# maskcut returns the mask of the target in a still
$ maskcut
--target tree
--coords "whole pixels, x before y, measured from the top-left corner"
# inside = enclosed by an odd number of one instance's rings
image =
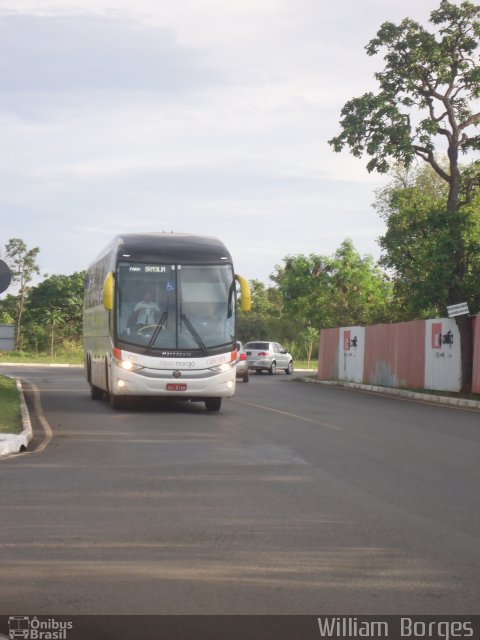
[[[323,328],[380,322],[390,319],[391,285],[383,272],[375,266],[371,256],[361,256],[355,248],[351,240],[346,239],[332,256],[323,256],[318,254],[287,256],[284,260],[286,266],[276,266],[276,272],[270,277],[276,282],[283,301],[284,313],[295,319],[297,331],[306,330],[310,327]]]
[[[480,69],[478,52],[480,43],[480,7],[466,0],[458,5],[442,0],[438,9],[429,14],[434,31],[430,32],[417,22],[407,18],[398,25],[388,22],[384,23],[366,48],[368,56],[385,49],[385,69],[375,75],[379,85],[378,93],[367,93],[346,103],[342,110],[341,133],[328,142],[337,152],[348,146],[354,156],[369,155],[368,171],[388,172],[392,160],[408,167],[416,157],[427,163],[447,185],[446,210],[441,214],[449,232],[452,270],[445,282],[448,302],[455,305],[466,300],[465,281],[467,262],[462,209],[472,203],[480,183],[480,161],[473,162],[467,171],[460,171],[459,154],[480,150],[480,136],[477,128],[480,122],[480,113],[474,111],[480,92]],[[457,320],[461,338],[462,370],[462,391],[469,391],[471,384],[473,344],[471,320],[466,316],[459,316]],[[439,159],[439,154],[446,149],[449,164],[445,170]]]
[[[330,302],[331,312],[335,320],[335,326],[344,326],[361,324],[366,325],[391,320],[392,304],[392,291],[391,284],[387,276],[374,263],[372,256],[368,255],[362,257],[355,248],[351,240],[345,240],[340,246],[332,258],[331,263]]]
[[[17,298],[9,293],[7,296],[0,301],[0,324],[14,324],[15,320],[14,319],[16,315],[18,304]]]
[[[397,169],[393,181],[385,187],[377,191],[375,207],[386,222],[387,231],[378,241],[384,252],[379,262],[383,266],[394,271],[393,283],[396,301],[403,307],[403,319],[414,317],[434,317],[442,314],[448,302],[448,285],[454,268],[452,242],[446,217],[447,184],[428,166],[426,165],[413,171],[402,172]],[[473,202],[462,210],[463,241],[465,248],[466,273],[464,277],[463,288],[472,310],[480,308],[480,284],[478,278],[480,267],[480,193]]]
[[[249,281],[252,298],[252,309],[246,313],[239,311],[238,328],[238,334],[240,339],[244,342],[255,339],[263,339],[270,340],[272,335],[279,336],[279,324],[282,315],[281,310],[281,301],[277,291],[272,288],[268,288],[263,282],[254,279]]]
[[[44,338],[40,346],[46,348],[48,340],[49,351],[53,356],[55,346],[58,342],[77,341],[81,338],[82,327],[83,294],[84,272],[76,272],[70,276],[60,275],[52,275],[32,289],[29,296],[25,312],[25,321],[29,327],[43,327]],[[35,335],[36,339],[41,339],[37,331]]]
[[[272,281],[276,283],[282,302],[282,307],[285,315],[294,319],[298,332],[310,325],[315,326],[328,326],[328,306],[323,303],[328,284],[329,259],[313,253],[308,255],[301,254],[295,255],[288,255],[283,259],[284,265],[276,265],[275,271],[270,277]]]
[[[29,250],[23,240],[16,238],[11,238],[5,246],[6,259],[12,272],[12,282],[19,285],[18,305],[16,311],[15,324],[16,328],[15,333],[15,348],[19,350],[20,344],[22,319],[28,287],[34,275],[40,273],[39,267],[36,261],[38,255],[41,250],[37,247]]]
[[[307,357],[307,365],[309,369],[310,363],[315,346],[318,346],[319,340],[319,330],[312,327],[307,327],[300,335],[301,340],[305,348],[306,353]]]

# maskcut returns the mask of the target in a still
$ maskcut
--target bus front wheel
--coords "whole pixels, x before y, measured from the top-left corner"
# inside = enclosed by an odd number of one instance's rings
[[[91,399],[96,400],[102,400],[103,398],[103,390],[98,387],[97,387],[92,384],[90,384],[90,391]]]
[[[124,408],[126,403],[125,401],[125,397],[123,396],[116,395],[112,394],[110,394],[110,405],[112,409],[116,410],[120,410]]]
[[[221,406],[222,400],[223,399],[219,397],[216,397],[212,398],[207,398],[205,401],[206,410],[209,411],[219,411]]]

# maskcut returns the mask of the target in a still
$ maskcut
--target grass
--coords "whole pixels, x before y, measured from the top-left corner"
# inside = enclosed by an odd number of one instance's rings
[[[315,360],[311,359],[309,366],[307,361],[305,360],[294,360],[294,368],[297,369],[309,369],[313,371],[317,371],[318,367],[318,363],[316,358]]]
[[[47,353],[14,351],[0,351],[0,362],[10,363],[59,364],[83,364],[83,350],[79,349],[71,349],[67,350],[60,350],[53,356]]]
[[[440,396],[451,397],[471,400],[480,401],[480,395],[472,393],[465,393],[463,394],[458,392],[441,390],[430,389],[426,389],[407,387],[399,387],[399,389],[413,392],[418,393]]]
[[[16,381],[7,377],[0,375],[0,433],[21,433],[23,428],[22,423],[20,408],[19,396],[16,385]]]

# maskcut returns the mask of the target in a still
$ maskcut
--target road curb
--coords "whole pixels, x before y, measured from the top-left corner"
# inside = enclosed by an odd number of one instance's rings
[[[20,452],[26,449],[33,436],[32,426],[28,409],[26,404],[22,385],[20,380],[16,379],[17,388],[19,395],[20,409],[23,429],[20,434],[6,433],[0,433],[0,456],[5,456]]]
[[[320,384],[341,387],[399,397],[425,402],[464,408],[480,410],[480,402],[475,400],[437,395],[379,386],[375,385],[369,385],[358,383],[338,381],[320,380],[313,377],[302,377],[296,379],[303,382]]]

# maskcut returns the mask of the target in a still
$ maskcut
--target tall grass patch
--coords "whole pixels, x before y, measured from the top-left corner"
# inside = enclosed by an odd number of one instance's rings
[[[0,433],[20,433],[22,430],[22,421],[21,417],[19,396],[15,380],[0,375]]]

